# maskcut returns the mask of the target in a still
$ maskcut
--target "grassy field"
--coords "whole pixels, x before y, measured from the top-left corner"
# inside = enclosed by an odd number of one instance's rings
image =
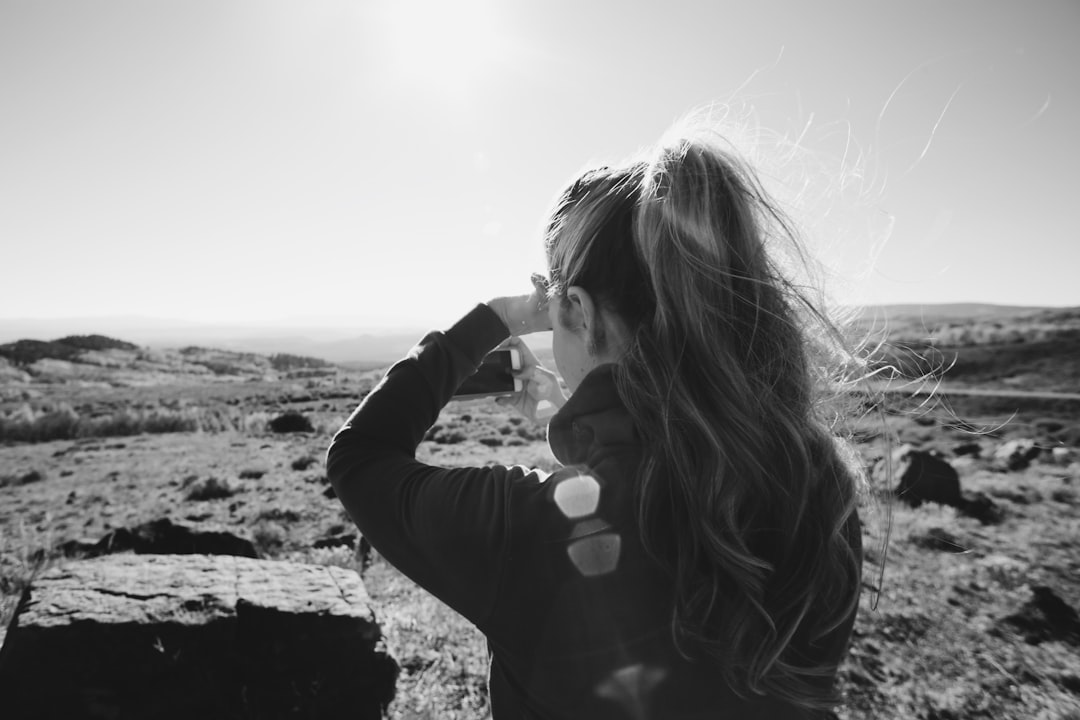
[[[349,530],[350,522],[335,499],[327,497],[323,456],[331,435],[378,376],[378,372],[306,367],[298,360],[280,363],[191,351],[185,356],[148,358],[142,371],[131,370],[137,351],[106,348],[92,369],[52,364],[34,356],[31,369],[13,362],[0,369],[0,473],[0,626],[6,627],[20,593],[38,570],[65,561],[58,547],[67,540],[99,537],[110,529],[164,517],[227,527],[253,538],[264,557],[340,565],[362,571],[390,649],[403,669],[389,717],[477,720],[486,716],[486,646],[475,629],[377,557],[365,569],[350,548],[314,548],[315,540]],[[882,494],[864,507],[866,561],[865,590],[851,651],[839,675],[847,700],[838,717],[943,720],[991,718],[1080,719],[1080,633],[1046,632],[1031,604],[1038,588],[1048,588],[1070,608],[1080,607],[1080,405],[1076,402],[944,395],[947,400],[912,411],[908,402],[862,418],[853,427],[868,465],[902,442],[937,451],[958,470],[964,491],[982,492],[1001,509],[1001,522],[989,525],[933,503],[913,509]],[[449,466],[500,463],[555,467],[541,431],[486,400],[450,404],[419,449],[422,460]],[[1012,438],[1033,438],[1044,450],[1027,468],[1009,471],[993,458],[994,450]],[[309,420],[309,432],[273,433],[271,421],[289,411]],[[128,353],[129,364],[110,369],[104,364],[114,353]],[[216,364],[217,371],[192,371],[193,361]],[[1069,389],[1060,374],[1052,374],[1053,389]],[[196,493],[212,479],[216,493]]]

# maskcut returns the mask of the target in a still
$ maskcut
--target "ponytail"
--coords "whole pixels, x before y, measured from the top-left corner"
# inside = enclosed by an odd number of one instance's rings
[[[815,348],[833,341],[832,327],[775,264],[769,244],[794,240],[795,234],[745,165],[713,142],[684,138],[658,149],[653,159],[587,173],[563,194],[546,237],[555,295],[576,284],[589,290],[632,331],[629,344],[615,368],[617,389],[643,439],[646,455],[636,485],[640,533],[647,549],[673,577],[674,603],[670,630],[684,656],[712,658],[731,687],[742,694],[768,695],[808,708],[829,708],[837,699],[829,681],[837,669],[806,659],[805,650],[852,617],[858,599],[861,556],[850,533],[858,476],[840,457],[828,427],[816,413]]]

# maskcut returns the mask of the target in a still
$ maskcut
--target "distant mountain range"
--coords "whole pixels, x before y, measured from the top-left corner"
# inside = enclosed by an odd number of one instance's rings
[[[162,349],[196,346],[268,355],[284,353],[325,359],[332,362],[356,362],[366,364],[392,361],[400,357],[422,337],[425,331],[420,328],[401,328],[355,332],[329,326],[324,322],[310,325],[288,324],[277,327],[234,324],[211,324],[133,316],[114,316],[91,318],[26,319],[0,319],[0,344],[27,339],[49,339],[78,334],[99,334],[122,339],[146,347]]]
[[[266,355],[283,353],[324,359],[336,363],[362,364],[389,363],[403,356],[424,334],[424,328],[401,328],[353,333],[321,323],[308,326],[293,324],[279,327],[203,324],[185,321],[156,319],[136,316],[117,316],[94,318],[34,319],[0,319],[0,344],[25,339],[46,339],[79,334],[100,334],[153,348],[208,347]],[[925,323],[1016,317],[1049,309],[1041,307],[1008,306],[978,303],[867,306],[859,312],[862,320],[895,319],[920,319]],[[550,332],[528,337],[529,344],[545,354],[550,353],[551,339]]]
[[[1042,306],[1017,306],[980,303],[949,303],[945,304],[898,304],[866,306],[859,311],[860,318],[923,318],[927,320],[976,320],[990,318],[1006,318],[1032,314],[1057,308]]]

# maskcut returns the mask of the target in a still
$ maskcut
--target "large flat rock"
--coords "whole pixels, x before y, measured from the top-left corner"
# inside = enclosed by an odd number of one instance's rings
[[[25,596],[0,652],[0,690],[6,717],[190,718],[273,717],[380,718],[382,708],[392,697],[396,666],[381,648],[381,635],[359,575],[341,568],[223,556],[187,555],[113,555],[65,564],[38,577]]]

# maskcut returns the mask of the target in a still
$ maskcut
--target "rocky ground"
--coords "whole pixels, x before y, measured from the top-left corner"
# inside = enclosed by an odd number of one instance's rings
[[[155,383],[81,381],[67,368],[7,366],[0,406],[4,444],[0,448],[0,625],[6,626],[21,590],[41,569],[63,563],[112,531],[163,518],[205,529],[224,529],[250,540],[261,557],[343,566],[361,571],[390,648],[402,669],[390,717],[478,719],[486,716],[485,642],[473,628],[376,557],[365,563],[352,527],[326,484],[323,457],[331,435],[372,381],[375,375],[263,362],[245,355],[241,364],[213,353],[192,351],[170,370],[155,365]],[[865,591],[851,652],[839,676],[848,701],[839,718],[922,718],[929,720],[996,718],[1080,719],[1080,447],[1080,404],[1073,400],[1019,401],[947,395],[921,408],[902,397],[883,410],[868,413],[852,425],[859,450],[870,466],[908,443],[954,469],[960,499],[912,506],[884,491],[899,482],[906,461],[898,457],[892,481],[877,471],[875,488],[863,508],[866,555]],[[517,463],[551,468],[554,464],[541,432],[486,401],[450,404],[421,447],[421,458],[446,465]],[[219,373],[184,372],[183,364],[200,357],[219,364]],[[274,421],[286,414],[308,420],[295,432],[274,432]],[[182,427],[152,424],[152,416],[187,419]],[[49,425],[33,443],[17,436]]]

